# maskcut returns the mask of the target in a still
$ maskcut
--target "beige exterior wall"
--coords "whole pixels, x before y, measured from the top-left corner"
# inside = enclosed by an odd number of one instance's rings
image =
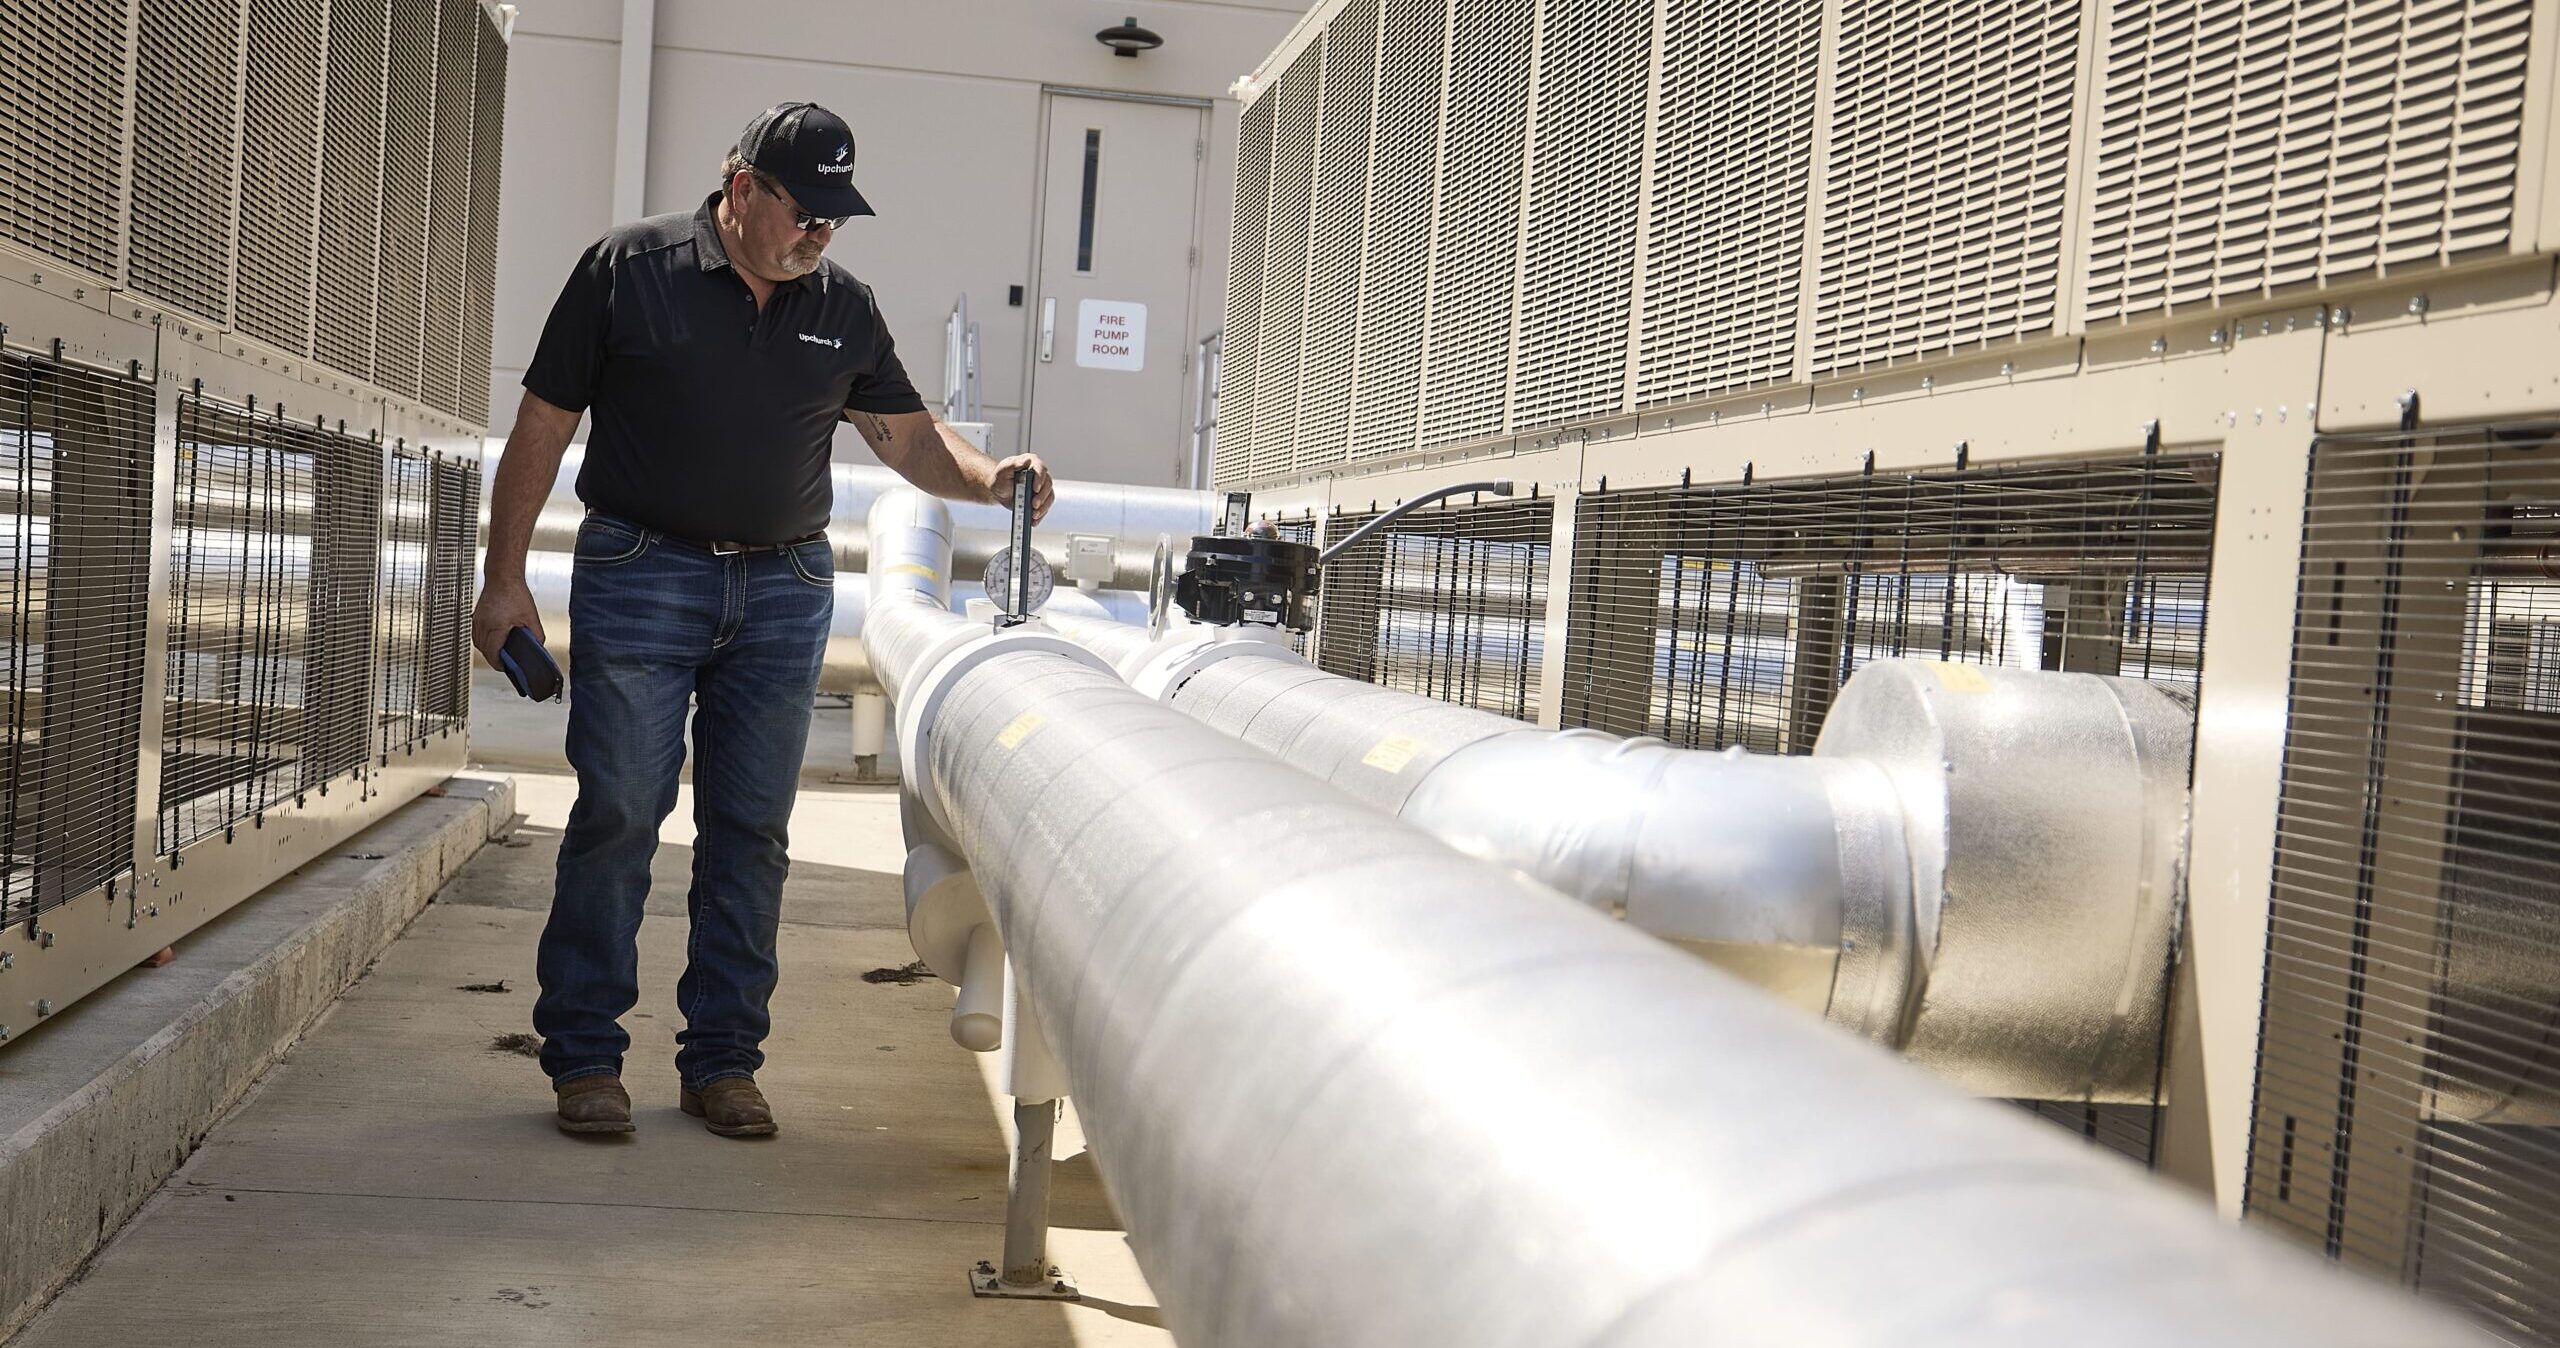
[[[829,252],[877,291],[910,374],[931,403],[942,389],[944,316],[963,292],[981,326],[981,398],[997,450],[1019,449],[1028,380],[1043,88],[1078,88],[1215,100],[1199,228],[1203,291],[1185,347],[1215,328],[1222,305],[1236,106],[1225,94],[1297,23],[1302,5],[1195,0],[974,0],[931,6],[875,1],[776,0],[748,5],[702,0],[654,0],[645,107],[634,110],[644,141],[639,199],[646,213],[687,209],[714,186],[718,158],[757,109],[791,98],[812,98],[844,114],[857,131],[860,185],[881,214],[843,230]],[[530,0],[519,9],[511,67],[492,374],[491,433],[503,435],[512,421],[521,377],[560,281],[577,252],[612,224],[626,5],[616,0]],[[1129,15],[1165,36],[1165,47],[1131,60],[1112,56],[1092,35]],[[839,459],[870,461],[849,429],[838,436]],[[1009,286],[1025,286],[1024,306],[1007,306]]]

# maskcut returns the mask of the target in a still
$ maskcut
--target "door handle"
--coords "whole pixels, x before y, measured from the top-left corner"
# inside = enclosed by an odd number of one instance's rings
[[[1052,362],[1057,302],[1053,296],[1043,299],[1040,332],[1039,360],[1044,363]]]

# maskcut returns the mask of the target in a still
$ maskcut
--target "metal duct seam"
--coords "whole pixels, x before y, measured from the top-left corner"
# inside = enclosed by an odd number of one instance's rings
[[[1020,649],[987,657],[955,680],[928,738],[932,782],[978,875],[1021,981],[1065,1066],[1104,1177],[1174,1334],[1193,1345],[2027,1344],[2379,1344],[2486,1341],[2418,1304],[2344,1279],[2309,1256],[2217,1223],[2207,1211],[2025,1119],[1966,1100],[1650,939],[1448,847],[1087,667]],[[1840,1269],[1872,1267],[1894,1295],[1841,1295]]]

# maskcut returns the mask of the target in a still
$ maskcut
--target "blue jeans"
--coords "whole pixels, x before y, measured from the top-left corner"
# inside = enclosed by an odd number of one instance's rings
[[[618,1022],[638,998],[637,943],[660,826],[676,801],[688,702],[693,705],[696,850],[687,905],[690,935],[676,1002],[684,1020],[676,1066],[686,1086],[751,1075],[762,1065],[770,997],[778,981],[777,939],[791,815],[833,608],[833,555],[823,540],[780,552],[728,557],[600,513],[590,513],[578,533],[572,582],[567,753],[579,786],[559,852],[554,903],[539,945],[534,1026],[544,1039],[540,1063],[555,1083],[620,1070],[630,1039]]]

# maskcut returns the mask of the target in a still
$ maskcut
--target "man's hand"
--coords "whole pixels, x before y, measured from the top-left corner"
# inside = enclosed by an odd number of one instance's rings
[[[502,670],[499,653],[510,633],[518,626],[529,628],[537,641],[543,640],[545,635],[536,604],[528,586],[522,579],[492,578],[485,583],[476,605],[473,620],[473,642],[491,669]]]
[[[1035,523],[1047,514],[1055,499],[1054,481],[1044,462],[1035,454],[1019,454],[993,463],[987,490],[989,500],[996,505],[1011,507],[1017,473],[1028,471],[1035,475],[1033,515]]]
[[[1034,499],[1034,519],[1044,517],[1054,502],[1054,482],[1046,465],[1035,455],[1021,453],[998,462],[974,447],[970,442],[930,412],[876,413],[847,408],[844,414],[883,463],[916,486],[943,499],[985,501],[1009,508],[1016,474],[1027,469],[1037,475]]]

